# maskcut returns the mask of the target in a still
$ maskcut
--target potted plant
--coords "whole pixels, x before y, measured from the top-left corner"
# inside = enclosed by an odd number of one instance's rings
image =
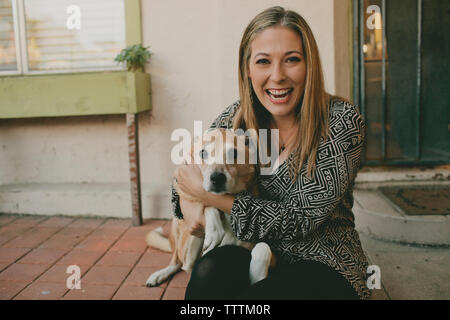
[[[151,46],[144,47],[140,44],[134,44],[136,45],[131,45],[122,50],[113,60],[119,63],[126,63],[127,69],[129,71],[135,71],[140,70],[144,71],[145,65],[149,60],[152,53],[147,49]]]

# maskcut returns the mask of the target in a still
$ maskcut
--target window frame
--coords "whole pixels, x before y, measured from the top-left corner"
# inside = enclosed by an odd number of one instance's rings
[[[21,76],[55,74],[67,74],[93,72],[114,71],[122,71],[126,70],[126,67],[122,65],[99,68],[83,68],[60,70],[29,70],[28,65],[28,50],[26,34],[25,11],[24,0],[11,0],[12,4],[14,32],[15,38],[16,56],[17,70],[0,71],[0,76],[12,76],[17,75]],[[127,25],[128,21],[126,15],[125,16],[124,26],[126,35]],[[127,12],[127,0],[123,0],[125,13]],[[128,45],[127,36],[125,40],[125,45]]]
[[[21,45],[20,44],[20,36],[18,36],[19,30],[19,21],[18,17],[17,0],[11,0],[12,8],[13,27],[15,48],[16,60],[17,69],[16,70],[12,70],[0,71],[0,76],[5,75],[21,75],[22,73],[22,61],[20,49]]]

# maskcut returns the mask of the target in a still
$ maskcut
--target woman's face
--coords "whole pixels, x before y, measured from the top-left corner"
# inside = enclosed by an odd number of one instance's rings
[[[275,118],[295,116],[295,108],[298,104],[303,94],[305,86],[306,70],[306,65],[303,53],[302,42],[300,37],[296,32],[286,27],[276,26],[265,29],[256,36],[251,44],[251,53],[248,70],[252,85],[256,95],[262,104]]]

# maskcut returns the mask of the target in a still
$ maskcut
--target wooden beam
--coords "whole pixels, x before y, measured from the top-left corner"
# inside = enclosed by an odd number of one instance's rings
[[[126,117],[128,136],[128,150],[129,158],[130,180],[131,199],[132,207],[132,222],[133,226],[139,226],[143,224],[142,215],[141,186],[140,179],[139,149],[138,128],[138,114],[127,114]]]

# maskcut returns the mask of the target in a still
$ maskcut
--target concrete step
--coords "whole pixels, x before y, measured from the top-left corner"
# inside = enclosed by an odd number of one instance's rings
[[[353,210],[355,217],[356,230],[372,238],[396,242],[412,244],[435,245],[450,245],[450,217],[446,215],[407,215],[399,208],[391,203],[378,189],[380,186],[412,186],[412,181],[385,181],[381,182],[360,182],[355,185],[354,196],[355,200]],[[414,186],[435,186],[450,187],[450,181],[440,179],[431,181],[423,180],[413,180]]]
[[[355,181],[356,183],[379,182],[383,183],[390,182],[404,182],[408,181],[412,182],[425,181],[425,182],[442,181],[450,180],[450,165],[439,165],[434,167],[408,167],[400,166],[402,167],[384,166],[366,166],[362,168],[359,171]]]
[[[450,261],[450,247],[444,247],[422,246],[407,244],[401,244],[393,242],[381,240],[376,240],[360,233],[360,238],[362,245],[370,264],[379,266],[380,270],[382,288],[372,290],[372,300],[450,300],[450,294],[449,269]]]
[[[125,218],[131,218],[131,206],[130,187],[128,183],[28,183],[24,184],[16,184],[0,185],[0,213],[29,214],[49,215],[94,216]],[[170,191],[168,183],[157,188],[143,184],[141,189],[142,197],[142,213],[144,218],[167,219],[171,218]]]

